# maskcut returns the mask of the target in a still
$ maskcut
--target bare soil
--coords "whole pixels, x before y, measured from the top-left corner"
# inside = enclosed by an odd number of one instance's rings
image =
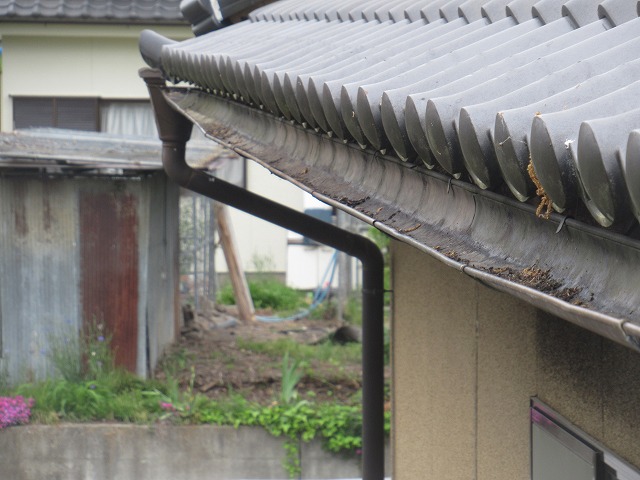
[[[193,389],[213,399],[222,399],[232,393],[238,393],[249,400],[266,405],[275,401],[281,388],[281,371],[282,359],[242,348],[242,340],[263,342],[286,338],[305,344],[316,344],[322,341],[330,341],[327,337],[341,325],[337,320],[303,320],[274,323],[259,322],[244,324],[237,320],[237,313],[233,307],[210,306],[190,320],[186,321],[178,341],[166,352],[155,373],[156,378],[165,379],[168,373],[177,380],[182,388],[187,388],[193,381]],[[321,401],[331,401],[336,400],[346,402],[358,401],[357,395],[361,387],[362,370],[360,362],[338,364],[334,361],[324,362],[312,359],[304,370],[306,373],[298,384],[299,397]]]

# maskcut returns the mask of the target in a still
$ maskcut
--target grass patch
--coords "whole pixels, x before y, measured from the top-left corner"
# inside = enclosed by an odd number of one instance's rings
[[[325,342],[314,345],[301,344],[293,340],[285,338],[272,341],[255,341],[238,338],[236,341],[239,348],[255,352],[265,354],[279,361],[288,352],[289,357],[295,360],[312,362],[314,360],[341,364],[350,363],[357,363],[361,362],[362,348],[361,344],[355,343],[343,345],[339,345],[329,342]]]
[[[98,421],[119,421],[139,423],[148,423],[157,419],[162,411],[158,402],[149,392],[168,389],[163,384],[153,381],[144,381],[133,375],[120,370],[116,370],[93,381],[48,380],[44,382],[23,384],[14,389],[13,393],[28,398],[33,398],[35,402],[32,411],[33,421],[41,423],[55,423],[63,420],[81,422]]]

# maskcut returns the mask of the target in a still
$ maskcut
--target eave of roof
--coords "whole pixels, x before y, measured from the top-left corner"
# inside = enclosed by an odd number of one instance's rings
[[[197,86],[193,91],[171,89],[169,100],[211,136],[319,197],[494,287],[619,342],[637,347],[640,336],[639,291],[640,241],[640,110],[631,100],[639,93],[640,49],[636,3],[625,0],[467,0],[315,1],[289,0],[255,11],[247,22],[174,45],[148,34],[140,43],[146,60],[173,82],[183,81]],[[550,208],[548,221],[538,218],[537,206]]]
[[[329,138],[238,103],[196,90],[172,88],[167,91],[168,101],[201,128],[207,135],[243,156],[254,160],[323,201],[346,211],[397,239],[410,244],[492,287],[518,297],[540,308],[623,344],[636,347],[640,338],[640,291],[636,288],[640,283],[640,241],[619,235],[553,214],[549,220],[537,218],[534,208],[416,165],[406,163]]]

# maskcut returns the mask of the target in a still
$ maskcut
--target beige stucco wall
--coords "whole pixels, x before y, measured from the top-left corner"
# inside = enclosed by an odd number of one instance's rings
[[[632,464],[640,466],[640,410],[636,406],[640,393],[640,354],[533,308],[520,301],[486,287],[455,270],[407,245],[392,242],[393,287],[394,291],[392,335],[394,430],[394,480],[417,479],[449,479],[508,480],[529,478],[529,406],[531,396],[537,396],[562,415]]]

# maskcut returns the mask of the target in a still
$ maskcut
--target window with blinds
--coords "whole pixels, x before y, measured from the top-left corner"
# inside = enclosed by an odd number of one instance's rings
[[[14,129],[18,129],[42,127],[49,127],[90,131],[100,131],[99,98],[69,97],[13,97],[13,109]]]

